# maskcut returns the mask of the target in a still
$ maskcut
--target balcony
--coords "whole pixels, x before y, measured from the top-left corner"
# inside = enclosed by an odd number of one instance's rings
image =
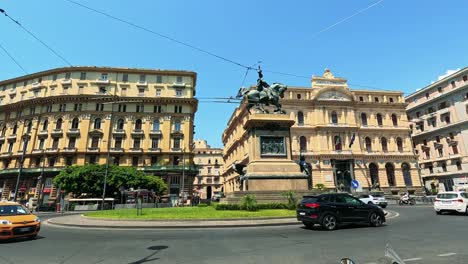
[[[148,85],[147,81],[140,81],[135,84],[138,86],[148,86]]]
[[[62,149],[62,151],[60,152],[65,153],[74,153],[78,150],[77,149],[76,147],[69,147]]]
[[[80,134],[80,130],[76,128],[71,128],[73,129],[69,129],[69,132],[68,130],[67,135],[78,135]]]
[[[442,148],[443,146],[443,144],[439,142],[434,142],[434,148],[438,149],[436,148]]]
[[[177,88],[184,88],[186,87],[186,83],[174,82],[172,85],[172,87]]]
[[[171,133],[171,135],[183,135],[183,134],[182,130],[172,130]]]
[[[114,134],[112,135],[125,135],[125,130],[123,129],[114,129],[112,133]]]
[[[55,147],[51,148],[47,148],[45,152],[48,153],[58,153],[59,152],[58,148],[53,148]]]
[[[150,136],[158,136],[162,135],[162,134],[161,130],[151,130],[150,132]]]
[[[452,138],[454,139],[448,138],[446,140],[449,146],[457,145],[458,143],[458,142],[457,138]]]
[[[131,133],[133,137],[134,136],[142,136],[144,135],[144,131],[141,129],[133,129]]]
[[[43,83],[39,82],[35,82],[34,84],[33,82],[31,89],[35,89],[44,88],[46,87]]]
[[[1,136],[0,137],[0,142],[3,141],[5,141],[5,136],[3,135]]]
[[[33,149],[32,152],[32,154],[40,154],[44,152],[44,150],[42,149]]]
[[[12,135],[9,135],[7,138],[7,140],[16,140],[16,134]]]
[[[102,84],[100,85],[105,84],[110,84],[110,80],[106,79],[98,79],[92,82],[96,84]]]
[[[72,84],[72,80],[70,79],[66,79],[62,80],[61,84],[64,85],[71,85]]]
[[[16,91],[17,93],[16,89],[12,89],[7,93],[10,95],[16,95]]]
[[[124,152],[123,148],[119,147],[113,147],[115,148],[111,148],[110,151],[112,153],[122,153]]]
[[[38,132],[38,136],[48,136],[48,131],[46,130],[42,130]]]
[[[52,136],[62,136],[63,134],[63,130],[61,129],[53,129],[51,133]]]
[[[0,154],[0,157],[8,157],[12,155],[12,152],[8,152]]]
[[[130,148],[129,151],[131,153],[142,153],[142,148],[138,147],[136,148]]]
[[[420,147],[424,150],[427,150],[431,148],[427,145],[423,145]]]
[[[159,148],[150,148],[145,152],[150,153],[160,153],[161,151],[161,149]]]
[[[90,152],[95,153],[99,152],[99,147],[88,147],[87,150],[87,152]]]

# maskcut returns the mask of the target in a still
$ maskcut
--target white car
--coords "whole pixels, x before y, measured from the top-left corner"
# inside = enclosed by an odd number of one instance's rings
[[[437,215],[443,212],[455,212],[468,214],[468,192],[441,192],[437,194],[434,204],[434,209]]]
[[[386,208],[388,203],[387,203],[386,199],[383,194],[364,194],[359,196],[359,199],[363,202],[367,204],[374,204],[379,206],[383,208]]]

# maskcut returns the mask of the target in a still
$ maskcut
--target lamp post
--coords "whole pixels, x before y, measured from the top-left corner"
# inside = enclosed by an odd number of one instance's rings
[[[15,187],[15,191],[14,195],[13,200],[16,201],[19,187],[19,184],[23,168],[25,156],[26,149],[29,141],[29,135],[26,135],[26,134],[22,136],[23,141],[23,145],[22,154],[20,161],[19,168],[16,185]]]

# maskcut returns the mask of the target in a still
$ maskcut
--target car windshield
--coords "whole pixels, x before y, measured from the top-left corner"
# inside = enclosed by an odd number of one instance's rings
[[[457,198],[457,194],[447,193],[445,194],[439,194],[438,193],[437,198],[444,199],[453,199]]]
[[[21,215],[25,215],[29,214],[29,212],[26,208],[21,205],[0,205],[0,216],[6,216]]]

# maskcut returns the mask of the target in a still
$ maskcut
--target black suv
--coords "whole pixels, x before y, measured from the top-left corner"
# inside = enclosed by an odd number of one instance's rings
[[[314,224],[320,224],[325,230],[333,230],[337,228],[339,224],[356,223],[364,223],[369,224],[372,226],[381,226],[384,221],[385,223],[385,214],[382,209],[375,205],[362,203],[362,201],[345,193],[335,193],[331,194],[323,194],[315,196],[304,196],[297,210],[297,219],[302,222],[308,228],[312,228]]]

